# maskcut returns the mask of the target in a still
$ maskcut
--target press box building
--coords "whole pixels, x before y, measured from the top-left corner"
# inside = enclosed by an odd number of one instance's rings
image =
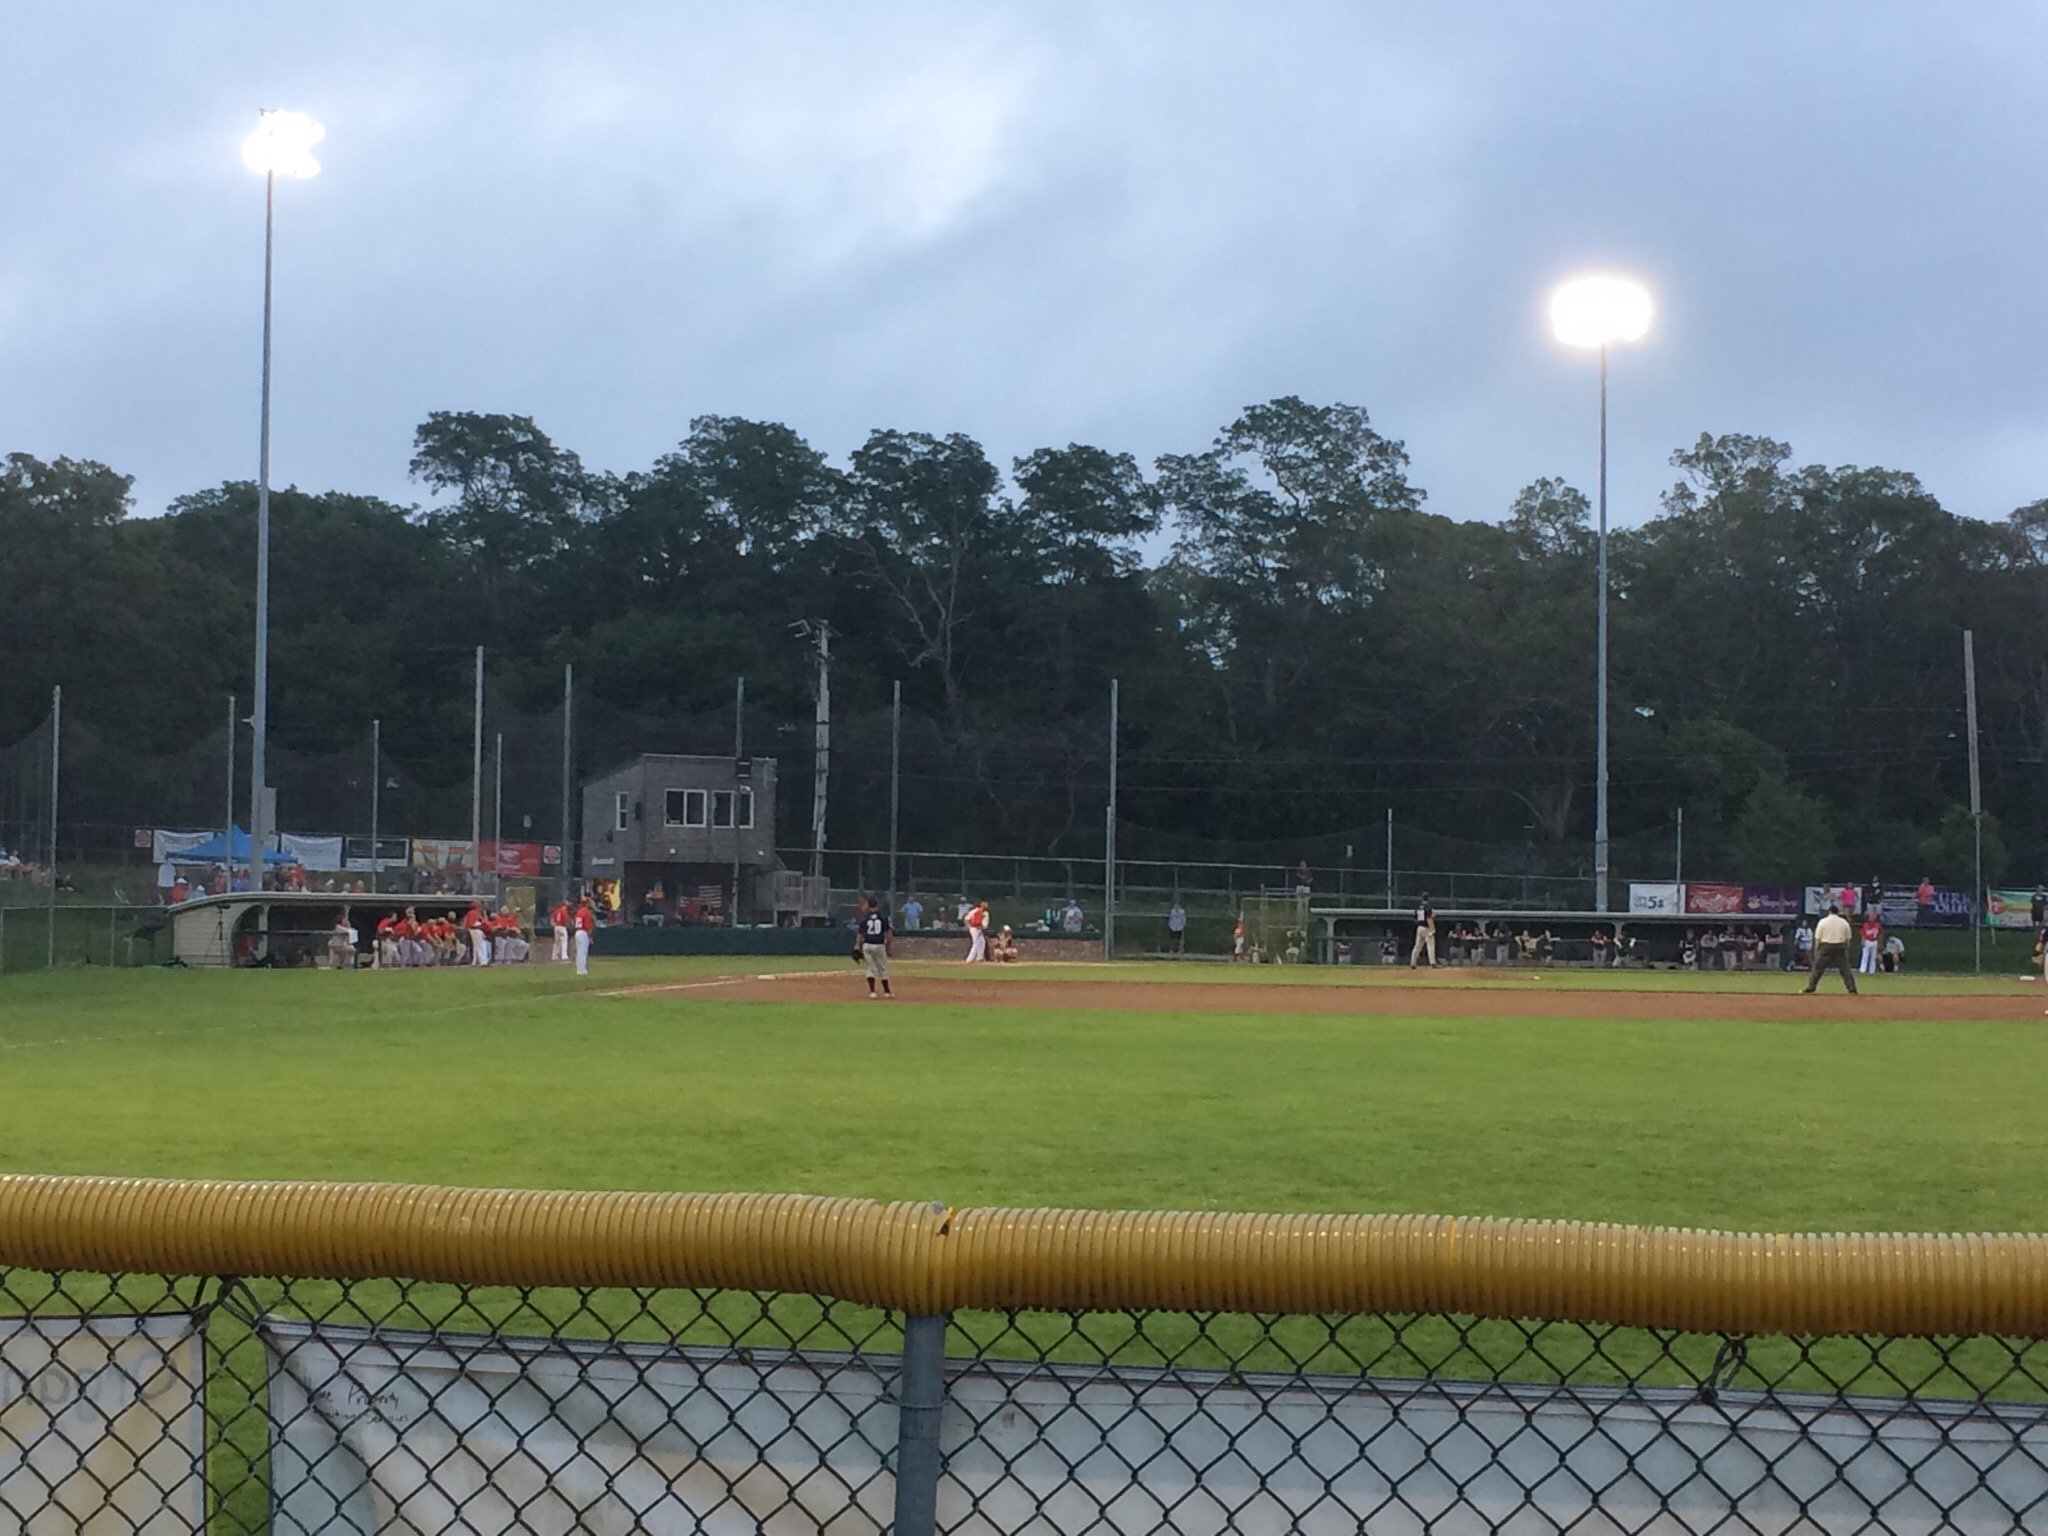
[[[639,920],[649,908],[649,892],[661,888],[660,913],[673,921],[680,902],[691,898],[724,917],[738,861],[740,923],[803,918],[801,895],[782,891],[774,845],[776,759],[648,754],[584,782],[581,874],[587,880],[619,881],[621,908],[629,920]]]

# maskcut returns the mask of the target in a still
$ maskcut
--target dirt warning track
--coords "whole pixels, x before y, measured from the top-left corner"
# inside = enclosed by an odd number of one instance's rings
[[[1039,979],[1015,972],[995,977],[899,973],[893,1003],[869,1003],[859,971],[740,977],[693,994],[694,1001],[984,1009],[1106,1010],[1167,1013],[1398,1016],[1459,1016],[1849,1022],[1870,1021],[2029,1020],[2047,1027],[2040,988],[1943,996],[1887,994],[1871,989],[1853,998],[1838,991],[1801,995],[1801,978],[1789,975],[1780,989],[1739,992],[1631,990],[1573,986],[1542,975],[1462,980],[1424,978],[1417,984],[1322,984]],[[656,997],[673,989],[654,984],[612,991],[609,996]]]

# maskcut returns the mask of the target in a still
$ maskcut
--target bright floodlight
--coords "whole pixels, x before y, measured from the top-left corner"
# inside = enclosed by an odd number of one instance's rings
[[[320,167],[310,150],[325,136],[324,126],[303,113],[266,108],[260,116],[258,128],[248,136],[243,147],[244,162],[255,172],[291,179],[307,179],[317,175]]]
[[[1596,275],[1574,279],[1561,285],[1552,296],[1550,311],[1555,336],[1565,344],[1582,347],[1602,347],[1613,342],[1639,340],[1647,331],[1652,313],[1652,301],[1646,289],[1623,277]]]

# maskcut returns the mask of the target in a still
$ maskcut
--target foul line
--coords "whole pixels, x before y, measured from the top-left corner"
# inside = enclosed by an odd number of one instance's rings
[[[785,979],[789,977],[816,974],[812,972],[785,972],[746,976],[731,976],[691,982],[649,983],[629,987],[600,990],[581,989],[558,994],[563,997],[580,998],[625,998],[642,997]]]

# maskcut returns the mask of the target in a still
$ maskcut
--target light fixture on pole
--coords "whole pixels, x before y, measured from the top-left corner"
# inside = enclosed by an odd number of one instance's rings
[[[1595,815],[1595,910],[1609,911],[1608,707],[1607,412],[1607,354],[1611,343],[1640,340],[1648,331],[1653,305],[1647,290],[1625,278],[1609,275],[1592,275],[1569,280],[1554,291],[1550,304],[1551,325],[1558,341],[1599,351],[1599,456],[1597,510],[1597,630],[1596,697],[1597,773]]]
[[[310,151],[324,136],[325,128],[303,113],[266,109],[242,147],[245,164],[266,178],[265,215],[255,623],[254,693],[252,728],[250,889],[261,891],[265,852],[271,829],[266,825],[269,566],[269,482],[274,220],[275,187],[278,179],[310,179],[321,168]]]

